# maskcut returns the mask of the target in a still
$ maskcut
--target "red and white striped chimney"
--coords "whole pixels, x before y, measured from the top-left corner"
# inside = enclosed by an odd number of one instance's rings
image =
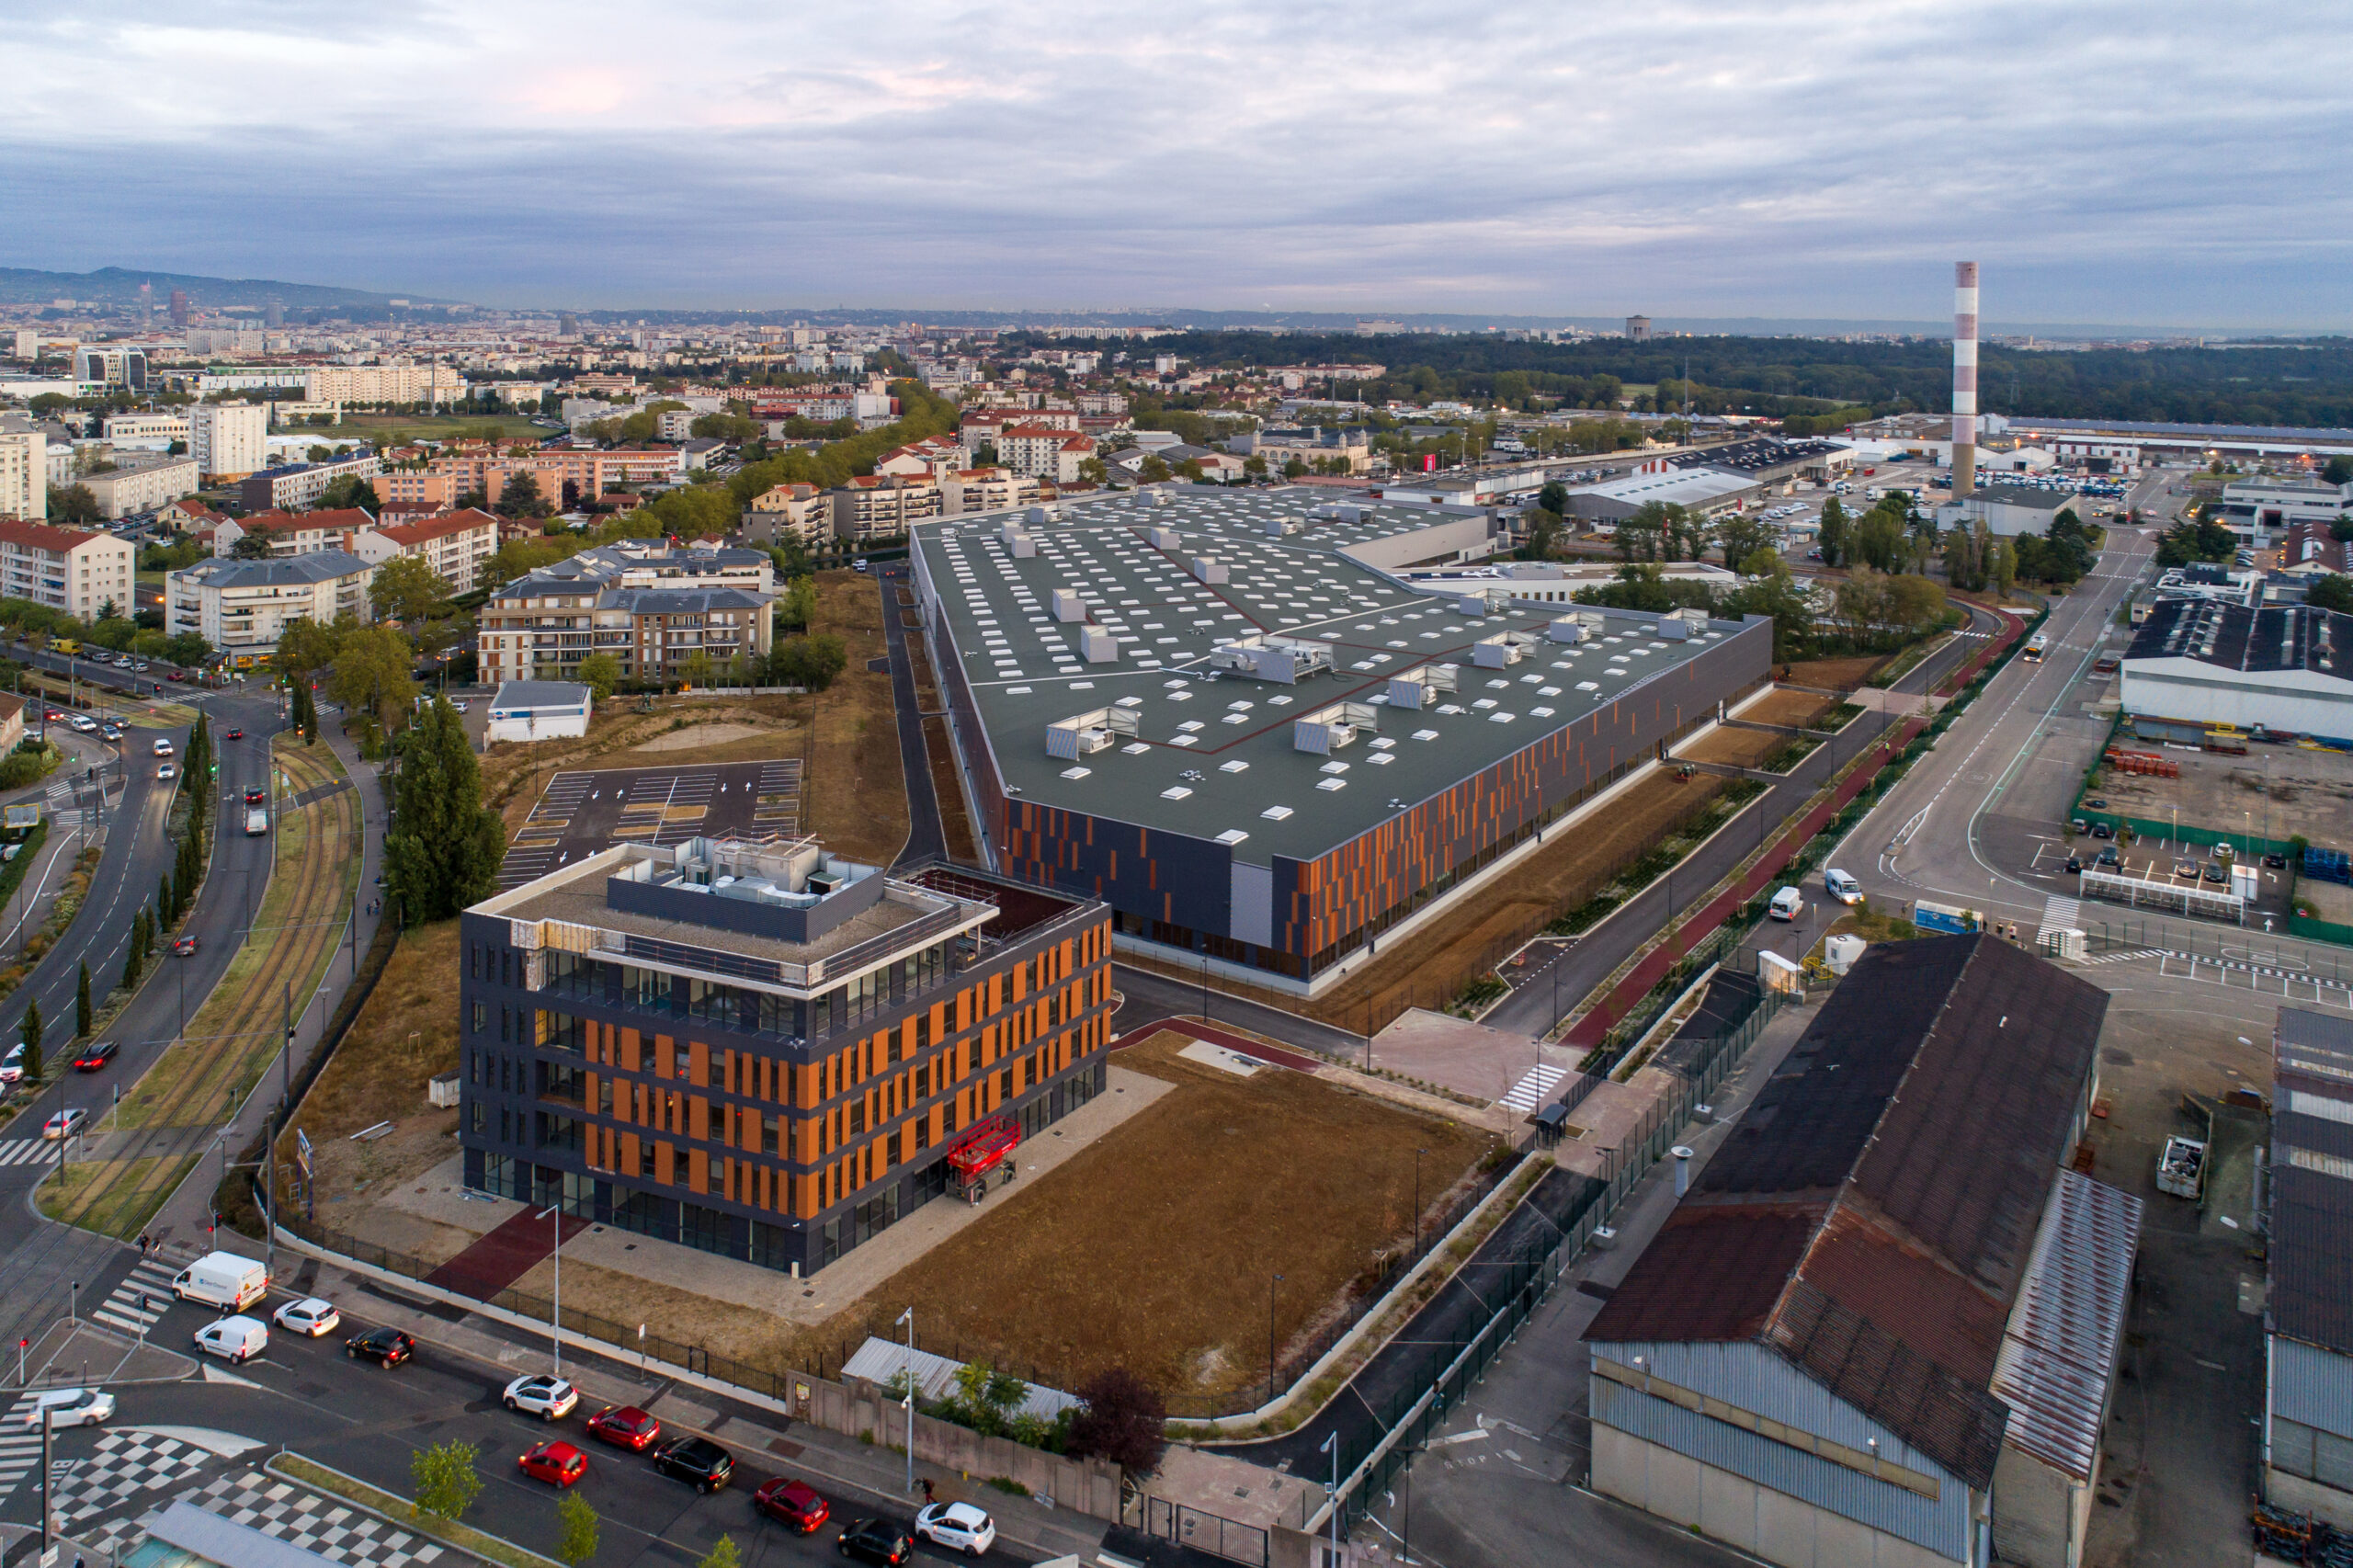
[[[1955,285],[1952,412],[1952,459],[1953,494],[1957,499],[1972,494],[1977,421],[1979,282],[1976,262],[1955,263]]]

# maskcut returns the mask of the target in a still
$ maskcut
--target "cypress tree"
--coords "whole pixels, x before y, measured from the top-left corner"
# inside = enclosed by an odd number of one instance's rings
[[[505,851],[504,827],[496,812],[482,805],[479,767],[454,708],[438,697],[424,710],[408,744],[398,778],[395,830],[384,841],[384,866],[388,892],[401,900],[404,919],[418,924],[448,918],[493,892]]]
[[[127,951],[121,985],[126,992],[135,987],[143,969],[149,944],[153,938],[149,912],[142,906],[135,915]]]
[[[174,902],[173,876],[168,869],[162,877],[155,903],[160,922],[165,926],[171,925],[174,919],[176,907]]]
[[[86,1038],[91,1032],[93,1014],[90,975],[86,960],[79,965],[76,1001],[76,1038]]]

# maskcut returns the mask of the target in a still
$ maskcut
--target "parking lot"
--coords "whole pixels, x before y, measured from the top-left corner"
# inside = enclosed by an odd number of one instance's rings
[[[2056,836],[2037,838],[2029,875],[2061,878],[2063,885],[2073,881],[2069,861],[2117,875],[2185,886],[2196,884],[2211,892],[2235,892],[2228,869],[2240,858],[2217,858],[2213,847],[2161,838],[2140,838],[2128,845],[2079,834],[2072,841]],[[2250,915],[2265,915],[2284,917],[2288,909],[2290,880],[2285,867],[2268,865],[2259,858],[2248,862],[2259,871],[2258,892],[2250,907]]]
[[[698,837],[797,836],[801,820],[801,762],[795,758],[698,767],[664,767],[559,773],[550,782],[509,848],[501,870],[500,888],[513,888],[619,842],[669,846]]]

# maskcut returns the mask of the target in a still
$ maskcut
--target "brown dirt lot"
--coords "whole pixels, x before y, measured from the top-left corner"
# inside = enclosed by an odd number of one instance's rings
[[[1790,684],[1851,692],[1860,687],[1871,673],[1886,661],[1886,655],[1865,655],[1802,661],[1790,665],[1786,680]]]
[[[1286,1276],[1275,1301],[1277,1341],[1302,1339],[1345,1307],[1351,1282],[1410,1240],[1416,1148],[1423,1148],[1421,1197],[1432,1206],[1493,1147],[1492,1135],[1414,1113],[1288,1070],[1267,1069],[1245,1079],[1178,1058],[1186,1039],[1164,1031],[1119,1051],[1120,1064],[1177,1085],[1127,1124],[1042,1177],[870,1293],[866,1311],[847,1312],[826,1330],[853,1344],[912,1305],[933,1348],[968,1357],[991,1354],[1065,1389],[1108,1364],[1122,1363],[1185,1402],[1245,1392],[1265,1377],[1269,1275]]]
[[[1673,755],[1684,759],[1753,767],[1790,741],[1789,737],[1774,732],[1727,727],[1712,731],[1697,740],[1677,746]]]
[[[1790,689],[1773,689],[1739,709],[1734,717],[1750,722],[1803,727],[1835,705],[1830,700],[1808,692]]]
[[[1711,801],[1724,782],[1701,775],[1679,783],[1669,773],[1642,782],[1568,831],[1551,830],[1546,844],[1452,913],[1392,947],[1384,941],[1379,961],[1363,967],[1302,1011],[1352,1029],[1379,1028],[1409,1006],[1438,1006],[1550,921],[1600,892],[1620,867]]]

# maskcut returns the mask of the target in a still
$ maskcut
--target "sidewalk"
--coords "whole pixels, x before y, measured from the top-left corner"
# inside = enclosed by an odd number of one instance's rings
[[[361,864],[352,915],[358,931],[345,938],[344,952],[331,961],[314,994],[299,1012],[291,1067],[299,1072],[319,1047],[326,1025],[354,981],[358,955],[369,949],[383,916],[367,912],[377,902],[375,880],[381,870],[386,801],[376,765],[360,761],[356,744],[332,726],[321,725],[319,744],[333,750],[360,796]],[[219,1182],[218,1164],[202,1160],[189,1173],[150,1222],[155,1233],[185,1239],[200,1251],[210,1223],[212,1196]],[[229,1147],[240,1150],[277,1101],[290,1071],[283,1051],[272,1062],[238,1110]]]

